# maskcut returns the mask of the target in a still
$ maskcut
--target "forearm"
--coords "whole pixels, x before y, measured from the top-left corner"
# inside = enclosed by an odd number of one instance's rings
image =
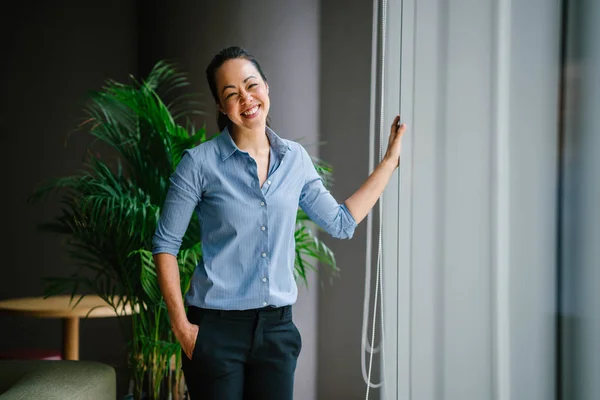
[[[367,179],[356,192],[345,201],[346,206],[354,218],[357,224],[361,222],[365,218],[376,203],[380,196],[383,192],[398,164],[384,159],[375,169]]]
[[[189,324],[185,311],[180,284],[180,278],[179,269],[176,257],[167,253],[161,253],[154,255],[154,257],[160,289],[165,301],[171,323],[171,327],[176,336]]]

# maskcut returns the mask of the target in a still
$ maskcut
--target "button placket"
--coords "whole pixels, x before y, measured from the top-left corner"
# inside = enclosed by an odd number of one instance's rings
[[[260,243],[262,244],[262,248],[261,257],[263,261],[260,265],[261,272],[258,276],[262,283],[262,291],[264,295],[263,300],[263,306],[268,306],[270,297],[269,285],[267,277],[269,276],[269,263],[270,257],[269,238],[267,226],[268,226],[268,211],[266,207],[266,198],[261,201],[261,221],[260,227],[261,233],[258,233],[261,237]]]

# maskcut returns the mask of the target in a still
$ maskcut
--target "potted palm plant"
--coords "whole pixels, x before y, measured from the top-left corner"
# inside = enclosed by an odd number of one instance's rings
[[[47,278],[47,296],[68,292],[75,297],[82,293],[99,295],[116,310],[125,305],[139,311],[131,316],[131,327],[123,325],[124,332],[133,332],[128,341],[129,360],[134,384],[133,398],[147,397],[154,399],[170,397],[182,398],[184,384],[180,366],[180,348],[171,331],[166,306],[160,292],[151,252],[151,241],[169,185],[169,177],[174,171],[184,151],[209,139],[204,128],[196,129],[190,121],[194,114],[201,114],[193,95],[184,93],[189,85],[187,77],[170,63],[158,62],[144,81],[133,78],[129,84],[109,80],[101,90],[92,93],[84,110],[86,117],[82,127],[85,132],[109,147],[110,151],[99,155],[93,144],[89,147],[81,170],[73,175],[54,180],[37,190],[29,200],[36,201],[51,192],[56,192],[62,204],[62,212],[41,228],[64,236],[66,249],[76,266],[71,276]],[[314,235],[307,217],[300,209],[297,214],[295,274],[306,285],[308,269],[316,269],[317,261],[337,272],[334,253]],[[193,217],[182,244],[178,259],[183,294],[188,290],[191,276],[202,252],[197,218]],[[330,182],[331,169],[315,159],[315,166],[326,182]]]

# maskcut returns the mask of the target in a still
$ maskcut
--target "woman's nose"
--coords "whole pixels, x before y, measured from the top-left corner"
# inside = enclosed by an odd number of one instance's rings
[[[241,97],[244,103],[245,103],[249,102],[252,98],[249,92],[243,92]]]

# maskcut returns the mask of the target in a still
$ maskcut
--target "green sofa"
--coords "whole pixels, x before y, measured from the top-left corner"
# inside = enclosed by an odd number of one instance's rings
[[[114,400],[116,396],[116,374],[114,369],[107,365],[95,362],[82,361],[16,360],[1,360],[0,365],[0,400],[41,399],[51,400],[56,399],[66,400],[70,399],[85,400]]]

